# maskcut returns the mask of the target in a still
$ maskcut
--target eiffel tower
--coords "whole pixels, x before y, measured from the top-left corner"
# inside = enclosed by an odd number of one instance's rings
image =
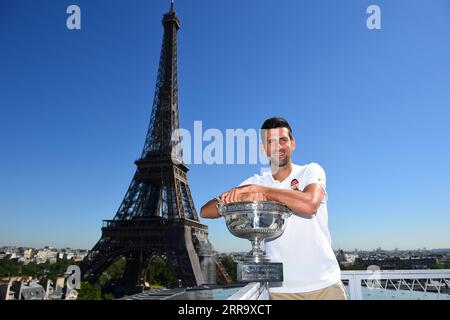
[[[154,102],[150,122],[141,158],[135,162],[137,169],[127,192],[113,220],[104,220],[101,238],[81,264],[82,276],[84,280],[95,282],[107,268],[121,257],[127,259],[121,285],[128,292],[142,291],[148,266],[152,258],[156,256],[164,257],[174,276],[176,283],[186,287],[207,284],[215,284],[217,279],[230,283],[230,279],[217,257],[208,238],[208,227],[200,223],[192,198],[186,174],[189,169],[182,161],[182,154],[179,148],[179,137],[171,134],[179,127],[177,61],[177,32],[180,27],[180,21],[174,11],[174,5],[172,0],[170,11],[163,16],[164,32]]]

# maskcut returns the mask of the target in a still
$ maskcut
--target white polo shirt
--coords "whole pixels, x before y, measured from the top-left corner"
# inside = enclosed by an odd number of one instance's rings
[[[299,213],[293,213],[286,223],[286,229],[280,237],[265,242],[266,254],[275,262],[282,262],[284,281],[280,283],[271,283],[270,292],[297,293],[314,291],[330,286],[340,281],[341,275],[339,265],[331,246],[331,237],[327,226],[328,222],[326,184],[326,175],[321,166],[315,163],[302,166],[294,164],[290,175],[282,182],[275,180],[269,171],[261,175],[255,175],[245,181],[240,185],[254,184],[281,189],[296,189],[303,191],[309,184],[316,183],[322,186],[326,194],[316,214],[312,216]]]

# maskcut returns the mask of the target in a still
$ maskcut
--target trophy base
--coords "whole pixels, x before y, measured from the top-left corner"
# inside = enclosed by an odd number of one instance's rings
[[[283,267],[282,263],[266,262],[257,262],[259,263],[252,262],[248,262],[244,261],[237,264],[237,280],[243,282],[283,282]]]
[[[260,255],[249,255],[251,254],[244,256],[243,262],[245,263],[254,264],[265,263],[269,263],[272,261],[268,257],[262,254]]]

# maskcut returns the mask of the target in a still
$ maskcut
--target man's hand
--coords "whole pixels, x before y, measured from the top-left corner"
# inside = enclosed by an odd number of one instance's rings
[[[264,191],[264,187],[257,185],[245,185],[238,187],[234,188],[227,192],[223,193],[220,197],[222,201],[223,201],[225,205],[235,202],[252,201],[266,201],[269,199],[265,196]]]
[[[262,186],[254,185],[248,185],[234,188],[229,191],[224,193],[220,196],[221,200],[225,205],[233,202],[254,201],[265,201],[269,200],[267,196],[263,193],[267,188]],[[220,218],[221,216],[218,211],[216,198],[209,201],[201,208],[200,213],[201,217],[206,218]]]

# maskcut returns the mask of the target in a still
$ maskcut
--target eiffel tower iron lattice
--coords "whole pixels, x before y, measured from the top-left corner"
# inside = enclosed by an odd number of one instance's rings
[[[180,27],[180,21],[174,11],[173,1],[170,11],[163,16],[164,33],[154,100],[150,122],[141,158],[135,162],[137,169],[127,192],[113,220],[104,220],[101,238],[81,264],[82,276],[84,280],[95,282],[107,268],[121,257],[126,258],[126,263],[122,283],[128,292],[141,289],[145,281],[145,276],[150,260],[155,256],[163,256],[177,281],[184,286],[193,286],[216,283],[217,278],[229,283],[230,279],[217,257],[208,238],[208,227],[200,222],[194,205],[186,175],[188,169],[182,160],[182,154],[178,147],[180,142],[177,137],[172,138],[172,132],[179,127],[177,57],[177,33]]]

